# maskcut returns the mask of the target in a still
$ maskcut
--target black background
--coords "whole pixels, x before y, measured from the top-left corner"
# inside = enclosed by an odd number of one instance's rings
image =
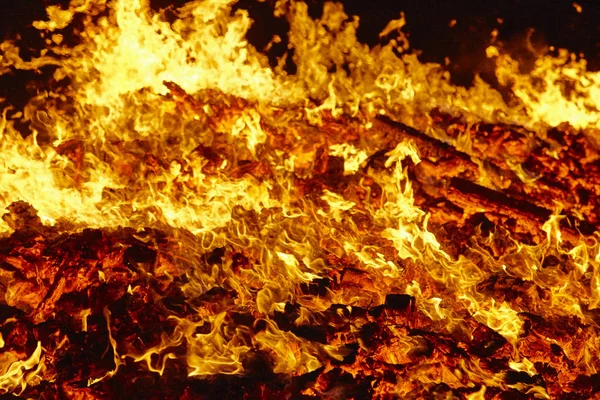
[[[360,16],[359,40],[374,45],[378,40],[378,33],[384,28],[388,21],[399,17],[401,10],[405,13],[408,24],[405,30],[409,33],[411,48],[421,50],[420,60],[442,62],[446,56],[451,60],[449,68],[456,83],[467,85],[472,80],[474,72],[482,74],[486,80],[493,80],[493,68],[485,56],[485,49],[489,43],[489,35],[492,29],[498,28],[499,40],[503,41],[513,54],[528,61],[524,49],[524,38],[529,30],[533,31],[533,42],[536,47],[543,48],[552,45],[558,48],[567,48],[573,52],[583,54],[588,61],[590,69],[600,70],[600,0],[578,0],[584,11],[578,14],[571,0],[500,0],[496,1],[472,0],[364,0],[360,1],[342,1],[348,14]],[[36,47],[31,21],[45,18],[45,6],[51,4],[69,4],[64,0],[0,0],[0,38],[13,38],[18,34],[32,47]],[[249,35],[252,43],[261,48],[268,42],[273,33],[285,33],[287,26],[286,22],[273,17],[269,1],[262,3],[252,0],[240,0],[239,7],[248,9],[255,22]],[[151,5],[156,8],[184,4],[184,0],[151,0]],[[310,11],[313,17],[318,17],[322,9],[322,0],[308,0]],[[278,55],[285,50],[285,43],[274,49],[274,55]],[[454,18],[457,22],[453,29],[448,25]],[[498,18],[504,19],[502,25],[497,22]]]

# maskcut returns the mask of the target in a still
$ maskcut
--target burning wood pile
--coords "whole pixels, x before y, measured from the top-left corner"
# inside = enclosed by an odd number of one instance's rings
[[[2,43],[1,72],[52,70],[52,75],[21,110],[5,102],[0,134],[0,209],[5,209],[0,226],[0,315],[0,391],[10,398],[75,399],[134,398],[163,399],[246,398],[463,398],[467,399],[588,398],[599,396],[597,307],[600,300],[600,248],[597,240],[600,170],[598,95],[600,75],[585,70],[585,63],[564,54],[540,59],[530,81],[494,46],[488,52],[498,59],[500,81],[511,85],[520,103],[507,105],[496,91],[480,80],[470,89],[452,87],[440,66],[420,64],[404,45],[401,20],[392,21],[383,35],[397,34],[387,45],[371,49],[355,41],[356,20],[348,20],[339,5],[327,3],[321,20],[311,20],[303,3],[278,2],[275,11],[289,20],[296,75],[274,67],[243,39],[250,22],[247,14],[222,1],[195,2],[155,14],[142,2],[121,0],[72,2],[68,10],[49,7],[49,20],[35,22],[48,46],[29,60],[22,59],[15,41]],[[574,80],[571,95],[549,102],[569,79]],[[541,90],[531,82],[546,79]],[[554,114],[546,110],[554,104],[561,106]],[[66,34],[78,39],[64,44]]]

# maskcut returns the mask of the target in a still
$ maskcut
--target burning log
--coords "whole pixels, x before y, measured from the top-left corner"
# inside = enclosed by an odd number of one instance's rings
[[[558,204],[563,207],[562,211],[568,217],[562,231],[576,244],[581,234],[589,235],[597,229],[594,206],[584,207],[582,202],[576,199],[566,200],[572,190],[566,189],[577,187],[580,181],[590,182],[581,175],[595,176],[595,168],[590,161],[577,175],[569,174],[559,177],[551,171],[575,163],[579,163],[580,157],[569,155],[564,151],[558,160],[551,162],[552,167],[547,169],[536,168],[549,174],[531,181],[523,182],[505,161],[515,157],[521,156],[520,165],[538,165],[549,160],[549,156],[541,155],[548,150],[549,145],[544,143],[527,153],[524,149],[510,143],[526,143],[524,136],[510,131],[502,136],[505,141],[495,144],[504,150],[491,151],[482,144],[476,154],[470,156],[404,125],[382,118],[383,122],[397,132],[398,138],[409,137],[416,141],[417,146],[422,152],[424,160],[416,166],[415,177],[422,184],[425,191],[436,192],[435,188],[443,187],[446,192],[443,196],[460,204],[465,208],[482,211],[486,210],[490,215],[499,214],[509,217],[515,214],[514,222],[524,224],[520,231],[524,233],[540,228],[548,219]],[[490,171],[477,167],[485,163],[494,165],[500,183],[495,179],[491,183],[498,186],[490,188],[477,184],[486,179],[483,175]],[[581,146],[579,152],[593,154],[597,153],[592,142],[580,134],[577,139]],[[590,190],[581,189],[580,194],[591,204],[597,200],[597,195]],[[480,138],[486,135],[476,136],[479,132],[464,131],[465,133]],[[502,127],[496,127],[496,137],[502,131]],[[500,154],[504,159],[499,163],[495,160]],[[591,154],[588,159],[594,159]]]

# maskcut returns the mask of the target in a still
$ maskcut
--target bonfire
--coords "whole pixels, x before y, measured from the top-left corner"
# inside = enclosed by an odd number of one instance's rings
[[[27,399],[131,399],[420,398],[443,399],[591,398],[599,396],[600,221],[600,73],[588,71],[585,59],[559,49],[540,56],[526,75],[502,46],[491,43],[485,54],[495,63],[497,80],[511,96],[504,96],[479,77],[467,88],[453,85],[445,66],[422,62],[408,46],[403,15],[387,24],[378,46],[370,47],[357,41],[358,18],[347,16],[339,3],[326,3],[319,19],[310,18],[306,4],[295,0],[271,2],[274,15],[289,22],[287,37],[274,36],[269,46],[287,40],[289,51],[275,62],[248,42],[249,13],[229,0],[198,0],[156,11],[144,0],[73,0],[68,7],[48,6],[48,18],[34,22],[44,45],[25,54],[16,38],[0,44],[0,75],[29,70],[39,75],[23,104],[0,98],[0,394]]]

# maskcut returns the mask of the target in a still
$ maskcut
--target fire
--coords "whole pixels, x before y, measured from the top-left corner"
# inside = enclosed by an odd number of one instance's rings
[[[496,43],[486,50],[496,63],[498,81],[512,93],[510,102],[478,76],[470,89],[453,85],[443,65],[421,63],[408,46],[404,14],[389,23],[380,36],[388,42],[371,48],[357,40],[358,18],[346,15],[341,4],[326,2],[320,19],[311,19],[305,2],[279,0],[274,5],[274,14],[289,21],[289,51],[276,67],[245,39],[253,20],[231,0],[195,0],[177,9],[155,11],[143,0],[73,0],[67,9],[47,7],[48,20],[33,23],[47,43],[35,58],[24,59],[15,40],[0,44],[0,74],[22,69],[51,75],[48,89],[38,91],[21,110],[3,98],[0,125],[0,276],[7,318],[0,329],[0,391],[35,396],[47,389],[74,398],[111,396],[115,380],[151,376],[183,385],[177,396],[194,396],[192,383],[225,376],[276,376],[295,384],[283,389],[263,382],[260,397],[275,397],[292,390],[307,396],[348,395],[353,381],[361,394],[378,397],[447,390],[471,400],[519,392],[547,399],[563,391],[591,396],[598,369],[595,313],[600,297],[600,250],[596,236],[596,133],[600,127],[600,73],[588,71],[586,61],[564,50],[539,57],[532,71],[524,75],[517,62]],[[291,57],[297,72],[285,72],[285,57]]]

